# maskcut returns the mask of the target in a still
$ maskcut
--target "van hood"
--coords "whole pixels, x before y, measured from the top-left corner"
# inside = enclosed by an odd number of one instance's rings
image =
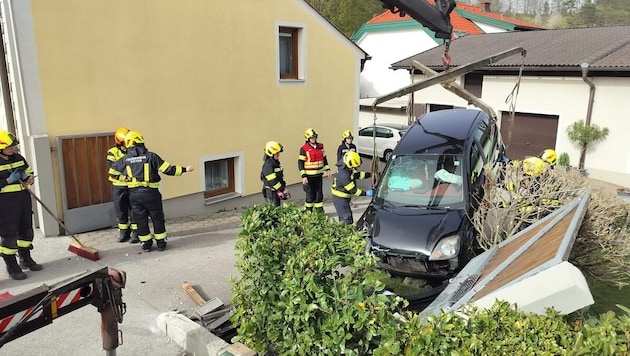
[[[371,226],[371,235],[372,245],[383,249],[387,249],[394,253],[415,255],[420,254],[429,256],[436,245],[441,238],[452,235],[458,232],[465,216],[465,209],[432,209],[409,207],[386,208],[370,204],[361,218],[365,226]]]

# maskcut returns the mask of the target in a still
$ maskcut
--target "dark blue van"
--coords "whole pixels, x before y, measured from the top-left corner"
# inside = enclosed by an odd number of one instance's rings
[[[468,217],[477,209],[479,198],[483,196],[485,179],[484,170],[487,164],[494,167],[504,160],[504,145],[496,125],[485,112],[471,109],[451,109],[428,113],[418,118],[399,142],[385,168],[369,205],[357,223],[358,228],[368,232],[367,248],[379,259],[379,265],[392,274],[439,281],[453,277],[478,251],[476,240],[477,234]]]

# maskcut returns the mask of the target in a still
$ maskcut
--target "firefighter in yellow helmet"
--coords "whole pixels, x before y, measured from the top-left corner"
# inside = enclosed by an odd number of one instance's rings
[[[357,152],[357,150],[356,146],[353,142],[353,135],[351,130],[346,130],[342,133],[341,138],[342,136],[342,141],[337,151],[337,162],[341,161],[345,153],[350,151]]]
[[[373,196],[373,190],[369,190],[365,191],[357,187],[356,182],[357,179],[362,179],[371,177],[371,173],[365,172],[361,172],[357,170],[361,163],[361,158],[358,153],[351,151],[345,153],[342,159],[337,162],[338,171],[335,175],[331,187],[332,198],[335,209],[340,222],[347,224],[354,224],[353,217],[350,205],[352,196]]]
[[[138,227],[138,237],[142,244],[143,251],[151,252],[154,237],[156,239],[158,252],[165,250],[167,245],[166,240],[167,236],[162,201],[162,196],[158,188],[161,180],[160,173],[173,176],[180,176],[184,173],[193,171],[194,167],[173,165],[163,159],[157,154],[148,150],[145,146],[144,138],[139,132],[129,131],[125,137],[125,145],[127,149],[125,156],[114,163],[109,171],[110,176],[118,177],[122,176],[128,181],[129,195],[134,219]],[[153,227],[153,234],[151,234],[148,221],[150,216]]]
[[[19,142],[14,134],[3,130],[0,134],[0,211],[0,254],[5,262],[7,271],[12,279],[19,280],[27,279],[27,275],[21,269],[26,268],[32,271],[41,271],[43,267],[32,259],[30,251],[33,247],[32,206],[31,198],[26,186],[34,183],[33,171],[26,160],[19,152]],[[19,265],[15,255],[19,255]]]
[[[552,166],[556,164],[557,160],[557,154],[555,150],[553,149],[546,149],[539,155],[540,159],[541,159],[547,163]]]
[[[306,140],[304,144],[300,147],[300,151],[298,159],[298,167],[302,180],[303,188],[305,192],[305,210],[310,211],[323,212],[323,175],[325,174],[329,179],[331,176],[331,172],[324,149],[324,145],[318,142],[318,134],[314,129],[308,128],[304,134]]]
[[[118,242],[127,242],[129,239],[131,243],[139,243],[137,225],[134,221],[129,198],[128,182],[126,181],[126,177],[115,177],[109,176],[109,180],[112,184],[112,194],[119,232]],[[116,130],[114,137],[115,144],[107,151],[107,164],[110,169],[113,164],[124,156],[126,152],[125,141],[125,137],[129,131],[126,127],[121,127]]]
[[[276,207],[280,206],[281,201],[290,198],[290,194],[286,186],[286,183],[283,177],[283,169],[280,164],[279,157],[280,153],[283,152],[283,147],[278,141],[270,141],[265,144],[263,163],[260,176],[263,186],[262,192],[266,201],[271,203]]]

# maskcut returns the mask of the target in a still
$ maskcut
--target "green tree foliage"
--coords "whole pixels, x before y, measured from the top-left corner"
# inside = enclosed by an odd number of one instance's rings
[[[312,6],[320,12],[324,17],[338,28],[346,37],[351,37],[360,27],[374,16],[383,12],[384,10],[380,0],[305,0]]]

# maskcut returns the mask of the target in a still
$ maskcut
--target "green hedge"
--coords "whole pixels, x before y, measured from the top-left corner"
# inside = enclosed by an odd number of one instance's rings
[[[416,314],[403,310],[407,302],[401,298],[384,296],[384,284],[376,278],[374,258],[365,252],[365,238],[353,228],[330,220],[325,215],[309,213],[294,205],[286,205],[280,208],[267,205],[250,208],[243,213],[243,229],[236,244],[237,266],[241,278],[233,280],[233,303],[236,309],[232,322],[238,326],[235,341],[242,342],[263,355],[271,351],[284,355],[590,355],[626,355],[630,339],[630,320],[626,314],[618,318],[611,312],[596,319],[569,321],[552,310],[545,316],[521,313],[505,302],[497,302],[491,310],[471,310],[465,314],[442,314],[422,320]]]

